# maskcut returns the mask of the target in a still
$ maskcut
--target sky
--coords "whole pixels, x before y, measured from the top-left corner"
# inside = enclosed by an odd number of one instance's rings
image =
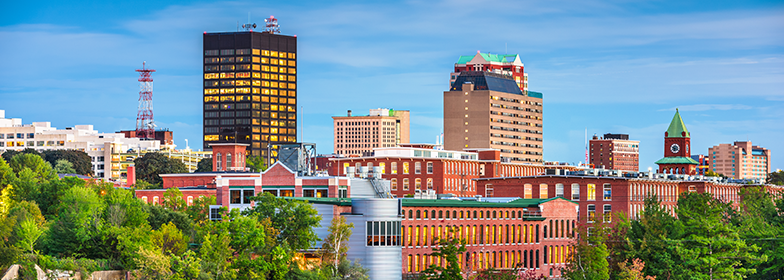
[[[585,160],[585,134],[623,133],[640,142],[640,170],[646,170],[664,155],[664,133],[678,107],[691,136],[692,152],[705,154],[710,146],[747,140],[771,150],[773,171],[784,167],[784,1],[593,1],[532,0],[528,1],[192,1],[42,1],[6,1],[0,14],[0,108],[10,118],[22,118],[24,123],[49,120],[57,128],[92,123],[98,131],[109,132],[135,128],[139,88],[137,72],[144,60],[154,72],[154,116],[158,127],[172,129],[177,147],[202,147],[202,33],[236,31],[239,23],[260,23],[271,14],[279,19],[281,33],[298,37],[298,105],[301,111],[301,142],[315,142],[320,155],[333,152],[331,116],[344,116],[347,110],[366,115],[371,108],[411,110],[411,142],[434,143],[442,130],[443,92],[449,88],[449,76],[459,56],[481,52],[519,54],[529,76],[529,90],[544,93],[544,160],[577,164]]]

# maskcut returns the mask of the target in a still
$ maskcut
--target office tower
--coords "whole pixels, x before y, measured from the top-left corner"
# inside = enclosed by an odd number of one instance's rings
[[[268,29],[264,32],[256,32],[249,30],[237,32],[211,33],[205,32],[203,36],[204,82],[204,149],[211,149],[211,144],[220,143],[241,143],[249,145],[248,153],[253,156],[261,156],[274,159],[276,154],[267,155],[268,146],[277,143],[292,143],[297,141],[297,73],[296,69],[297,37],[277,34],[276,29]]]
[[[501,150],[501,161],[537,163],[543,162],[543,145],[542,94],[537,92],[523,91],[513,76],[485,71],[461,71],[450,90],[444,92],[444,149],[455,150],[489,148]]]
[[[768,173],[770,173],[770,150],[764,148],[759,146],[754,146],[751,141],[737,141],[732,144],[719,144],[708,149],[708,159],[709,170],[719,174],[722,174],[730,178],[741,179],[766,179]]]
[[[602,168],[615,170],[634,171],[639,171],[639,141],[629,140],[629,134],[604,134],[603,137],[594,136],[590,141],[590,162],[596,168]]]
[[[410,143],[410,132],[409,110],[380,109],[371,109],[368,116],[352,116],[351,110],[348,111],[347,116],[333,116],[334,153],[346,156],[351,155],[371,156],[374,148],[394,147],[401,143]]]
[[[456,80],[460,73],[464,71],[478,71],[491,72],[508,76],[512,78],[524,94],[528,91],[528,75],[524,70],[524,66],[518,54],[507,54],[503,55],[499,54],[483,53],[477,51],[477,55],[460,56],[457,63],[454,66],[454,71],[450,76],[450,88],[453,87]]]

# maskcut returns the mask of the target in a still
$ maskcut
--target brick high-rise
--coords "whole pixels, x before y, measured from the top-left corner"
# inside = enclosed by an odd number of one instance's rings
[[[297,37],[281,35],[274,32],[255,32],[251,30],[241,32],[203,33],[204,83],[204,148],[208,150],[213,143],[241,143],[250,145],[248,154],[267,157],[268,144],[279,142],[297,142]]]
[[[590,141],[590,162],[596,168],[601,168],[617,170],[631,171],[635,172],[639,170],[639,141],[629,140],[628,134],[605,134],[602,138],[595,136]]]
[[[500,150],[502,161],[537,163],[543,163],[543,112],[542,93],[522,91],[512,76],[484,71],[462,71],[449,91],[444,92],[444,149],[449,150],[462,150],[468,148],[490,148]]]
[[[368,156],[372,155],[374,148],[394,147],[400,143],[410,143],[410,120],[409,116],[410,112],[406,110],[400,110],[382,109],[370,109],[370,114],[366,116],[352,116],[350,109],[347,116],[333,116],[334,153],[346,156],[351,155],[357,155]]]

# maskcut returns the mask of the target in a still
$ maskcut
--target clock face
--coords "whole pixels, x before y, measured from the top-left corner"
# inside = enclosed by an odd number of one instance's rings
[[[670,147],[671,152],[674,153],[678,153],[680,150],[680,148],[678,144],[672,144]]]

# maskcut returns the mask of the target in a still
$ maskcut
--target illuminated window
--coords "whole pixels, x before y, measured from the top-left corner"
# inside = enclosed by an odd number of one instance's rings
[[[403,174],[409,174],[409,164],[408,162],[404,162],[403,165]]]
[[[527,199],[531,199],[532,197],[532,185],[530,184],[524,184],[524,198]]]
[[[219,74],[217,73],[205,73],[204,76],[205,79],[217,79],[219,78]]]
[[[596,199],[596,188],[595,184],[587,184],[587,200],[591,201]]]
[[[403,181],[403,189],[404,191],[408,191],[409,189],[409,180],[408,178],[404,178]]]
[[[229,78],[233,78],[235,77],[235,73],[233,72],[223,72],[221,73],[220,74],[220,78],[223,79]]]
[[[540,192],[540,199],[546,199],[548,196],[548,185],[546,184],[540,184],[540,188],[539,186]]]
[[[420,190],[421,188],[421,180],[420,178],[416,178],[415,181],[415,190]]]
[[[219,93],[219,89],[214,89],[215,88],[211,89],[206,89],[204,90],[204,94],[217,94]]]
[[[204,138],[205,141],[218,141],[219,139],[219,135],[205,135]]]
[[[391,174],[397,174],[397,162],[392,162],[391,165]]]
[[[595,205],[592,204],[587,206],[587,215],[588,221],[589,223],[593,223],[595,220]]]
[[[390,180],[392,181],[390,183],[391,187],[391,190],[396,191],[397,189],[397,180],[398,179],[394,178]]]
[[[611,221],[612,216],[610,212],[611,212],[611,206],[610,204],[606,204],[604,205],[603,206],[603,219],[605,223],[610,223]]]

